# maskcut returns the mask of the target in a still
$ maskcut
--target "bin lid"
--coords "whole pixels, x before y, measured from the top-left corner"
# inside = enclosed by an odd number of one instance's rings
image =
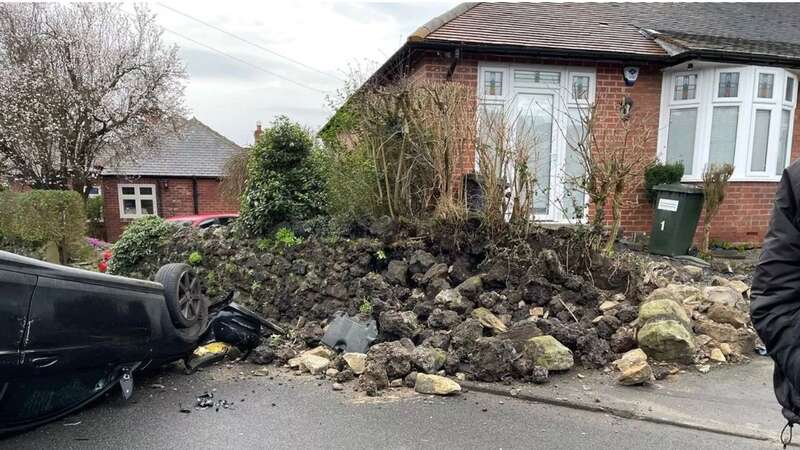
[[[693,194],[703,194],[703,188],[693,185],[677,183],[672,184],[662,184],[654,186],[652,189],[656,191],[662,191],[682,193]]]

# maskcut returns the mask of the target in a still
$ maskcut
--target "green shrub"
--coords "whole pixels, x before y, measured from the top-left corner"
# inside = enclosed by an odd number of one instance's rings
[[[201,255],[198,251],[194,251],[189,255],[188,260],[188,264],[194,266],[198,265],[202,262],[203,258],[202,253]]]
[[[341,223],[347,223],[366,216],[369,217],[379,215],[382,211],[380,202],[375,200],[379,198],[375,181],[376,166],[368,152],[358,147],[352,149],[331,147],[324,153],[325,181],[326,197],[328,201],[328,210],[331,216]]]
[[[679,183],[684,173],[684,165],[680,162],[662,164],[664,163],[657,163],[647,168],[645,172],[645,186],[647,198],[651,205],[655,203],[656,193],[652,188],[660,184],[664,184]]]
[[[361,304],[359,306],[359,313],[365,316],[371,316],[373,311],[373,307],[371,302],[367,299],[363,299]]]
[[[88,199],[86,203],[86,212],[88,223],[88,235],[94,237],[103,239],[105,238],[103,213],[103,196],[97,196]]]
[[[242,197],[240,222],[249,233],[262,236],[268,234],[277,224],[308,219],[321,214],[325,209],[324,182],[320,156],[314,151],[313,140],[309,133],[299,125],[284,117],[279,117],[264,133],[254,147],[248,165],[248,174],[245,191]]]
[[[157,216],[146,216],[129,224],[118,241],[113,245],[113,256],[110,262],[109,269],[111,273],[120,274],[126,274],[132,272],[140,261],[146,258],[156,258],[160,247],[175,229],[174,225]]]
[[[275,240],[277,244],[286,247],[292,247],[301,243],[302,243],[302,239],[296,236],[294,232],[287,228],[281,228],[276,231],[275,236]]]
[[[30,245],[41,246],[53,243],[57,248],[59,261],[63,264],[81,251],[86,233],[86,216],[83,199],[77,192],[54,190],[34,190],[26,192],[18,193],[5,191],[0,196],[0,234],[6,238]]]

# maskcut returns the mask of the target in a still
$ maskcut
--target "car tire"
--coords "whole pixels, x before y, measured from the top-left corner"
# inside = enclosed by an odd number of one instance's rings
[[[199,278],[191,266],[181,263],[175,263],[162,266],[155,275],[155,281],[163,285],[166,305],[172,321],[176,328],[190,328],[198,324],[205,324],[208,316],[208,300],[202,292]]]

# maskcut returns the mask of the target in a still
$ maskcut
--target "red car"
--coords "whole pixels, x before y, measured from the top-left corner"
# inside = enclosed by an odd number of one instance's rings
[[[201,229],[219,225],[222,226],[226,225],[239,216],[238,214],[228,214],[220,213],[218,214],[190,215],[191,216],[177,216],[166,219],[166,221],[182,225],[190,226],[194,228],[199,228]]]

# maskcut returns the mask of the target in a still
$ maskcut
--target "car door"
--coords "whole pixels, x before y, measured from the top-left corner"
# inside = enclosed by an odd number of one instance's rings
[[[0,270],[0,391],[2,387],[2,381],[16,377],[20,369],[21,352],[30,302],[36,284],[37,276],[5,270]]]
[[[116,287],[112,284],[96,284],[75,280],[52,278],[40,275],[30,302],[28,321],[21,352],[20,377],[14,381],[0,402],[0,430],[44,422],[74,410],[108,390],[120,377],[124,367],[146,360],[151,355],[154,308],[162,308],[163,297],[154,293]]]

